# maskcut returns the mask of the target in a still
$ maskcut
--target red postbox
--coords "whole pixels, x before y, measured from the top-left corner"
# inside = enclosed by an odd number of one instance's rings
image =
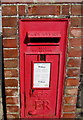
[[[67,38],[68,20],[69,19],[23,19],[21,20],[20,21],[20,75],[21,95],[21,117],[24,118],[60,118],[61,116],[62,101],[63,95],[64,78],[66,49]]]

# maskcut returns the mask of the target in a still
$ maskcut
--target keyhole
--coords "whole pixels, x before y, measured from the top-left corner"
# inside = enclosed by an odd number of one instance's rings
[[[40,61],[46,61],[46,55],[45,54],[41,54],[40,57]]]

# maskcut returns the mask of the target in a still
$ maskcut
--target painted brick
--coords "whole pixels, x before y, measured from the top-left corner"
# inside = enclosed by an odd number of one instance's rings
[[[17,36],[17,32],[16,28],[3,28],[3,37],[16,37]]]
[[[72,105],[71,106],[67,105],[66,104],[63,108],[63,111],[66,112],[75,112],[76,110],[76,106]]]
[[[28,15],[59,15],[60,13],[60,6],[48,5],[44,6],[46,5],[37,5],[39,6],[35,5],[37,6],[29,6],[28,9]]]
[[[18,5],[18,12],[19,16],[25,16],[26,12],[25,14],[25,6],[24,5],[20,5],[19,7]]]
[[[82,25],[82,18],[80,17],[75,17],[71,18],[71,26],[74,27],[81,27]]]
[[[17,58],[18,56],[18,51],[16,50],[4,50],[4,57],[7,58]]]
[[[72,5],[71,8],[71,14],[74,15],[81,15],[81,11],[82,7],[81,5]]]
[[[68,77],[79,77],[80,73],[80,69],[68,69],[67,73]]]
[[[76,88],[66,88],[65,91],[66,95],[73,95],[71,96],[76,95],[77,95],[77,93],[78,89]]]
[[[62,15],[69,15],[69,5],[63,5],[62,8]]]
[[[10,69],[12,70],[5,70],[4,72],[4,76],[7,77],[18,77],[18,71],[14,69]]]
[[[76,114],[74,113],[64,113],[63,116],[63,118],[76,118]]]
[[[79,79],[75,78],[67,78],[66,82],[66,86],[78,86],[79,84]]]
[[[16,60],[4,60],[4,68],[16,68],[18,65],[18,61]]]
[[[18,104],[18,97],[6,97],[6,104]]]
[[[19,114],[7,114],[7,118],[11,119],[12,118],[16,118],[14,119],[19,118]]]
[[[19,112],[19,110],[18,106],[7,106],[6,109],[7,109],[7,113],[14,112]]]
[[[64,100],[65,104],[73,104],[71,105],[76,104],[77,98],[75,97],[64,97]]]
[[[16,27],[17,25],[17,18],[15,17],[6,17],[2,18],[2,26],[5,27]]]
[[[5,89],[6,96],[17,96],[18,94],[18,89],[14,89],[8,88],[10,89]]]
[[[69,59],[68,63],[68,67],[80,67],[81,65],[81,59]]]
[[[18,85],[18,80],[16,79],[5,79],[5,87],[17,87]]]
[[[70,36],[73,37],[82,37],[82,33],[81,35],[82,31],[81,33],[82,29],[80,28],[71,28],[70,31]]]
[[[12,6],[14,5],[10,6],[2,6],[2,15],[5,16],[13,16],[17,14],[17,11],[16,6]]]
[[[81,57],[81,48],[69,48],[68,56],[71,57]]]
[[[82,38],[72,38],[70,39],[69,40],[69,46],[72,47],[81,47],[82,43]]]

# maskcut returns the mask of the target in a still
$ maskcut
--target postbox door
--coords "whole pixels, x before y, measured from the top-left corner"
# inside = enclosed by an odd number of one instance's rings
[[[45,63],[49,63],[51,64],[50,71],[50,78],[49,82],[50,86],[49,87],[45,89],[46,88],[33,88],[32,82],[33,80],[33,64],[35,60],[38,63],[42,62],[40,59],[40,56],[42,55],[31,55],[26,53],[25,56],[25,117],[29,118],[33,117],[31,118],[39,118],[37,117],[41,118],[48,117],[48,118],[52,117],[52,118],[56,116],[57,99],[58,92],[57,94],[58,79],[59,63],[59,54],[53,55],[55,54],[51,55],[45,55],[45,61],[42,61]]]

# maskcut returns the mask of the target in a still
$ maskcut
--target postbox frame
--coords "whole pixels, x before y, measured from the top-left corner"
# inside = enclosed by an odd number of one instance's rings
[[[59,73],[58,88],[58,94],[57,101],[60,101],[57,103],[62,103],[62,98],[64,91],[63,91],[64,85],[64,81],[65,80],[61,79],[65,77],[65,71],[66,73],[65,67],[66,69],[66,65],[65,61],[67,60],[64,59],[64,61],[62,60],[63,58],[63,53],[61,52],[56,52],[52,53],[50,52],[45,53],[50,55],[55,54],[60,56],[60,58]],[[20,52],[23,48],[22,39],[22,33],[21,35],[22,31],[22,27],[21,22],[26,21],[32,21],[30,20],[35,21],[41,21],[39,20],[46,21],[46,20],[53,21],[67,21],[67,23],[69,27],[69,19],[67,18],[63,18],[59,19],[53,18],[54,19],[50,18],[52,19],[21,19],[20,22]],[[20,95],[21,103],[21,107],[20,111],[21,115],[21,118],[25,118],[25,114],[24,116],[25,110],[24,111],[25,102],[24,104],[25,98],[24,83],[24,76],[20,76],[20,86],[21,86],[20,90],[21,96]],[[34,52],[25,52],[24,55],[23,57],[21,53],[20,56],[20,74],[24,73],[24,69],[23,64],[24,66],[23,61],[24,63],[24,58],[22,58],[26,55],[25,54],[31,54],[29,55],[34,54],[32,53]],[[61,113],[62,109],[62,105],[58,104],[57,104],[56,108],[57,106],[56,118],[61,118],[62,117]],[[65,36],[66,41],[65,42],[66,46],[65,47],[64,58],[65,58],[66,58],[67,44],[67,39],[68,31],[68,27],[67,28],[67,34]],[[63,63],[64,65],[64,69],[63,67],[64,72],[62,73],[64,73],[62,77],[60,74],[62,74],[61,67],[62,69]],[[35,52],[34,53],[35,54],[40,54],[36,52]],[[41,52],[41,54],[44,54],[44,52]],[[42,43],[42,45],[46,45],[44,44]],[[47,45],[49,45],[48,42]],[[23,50],[22,52],[24,52]],[[61,90],[62,92],[60,92]]]

